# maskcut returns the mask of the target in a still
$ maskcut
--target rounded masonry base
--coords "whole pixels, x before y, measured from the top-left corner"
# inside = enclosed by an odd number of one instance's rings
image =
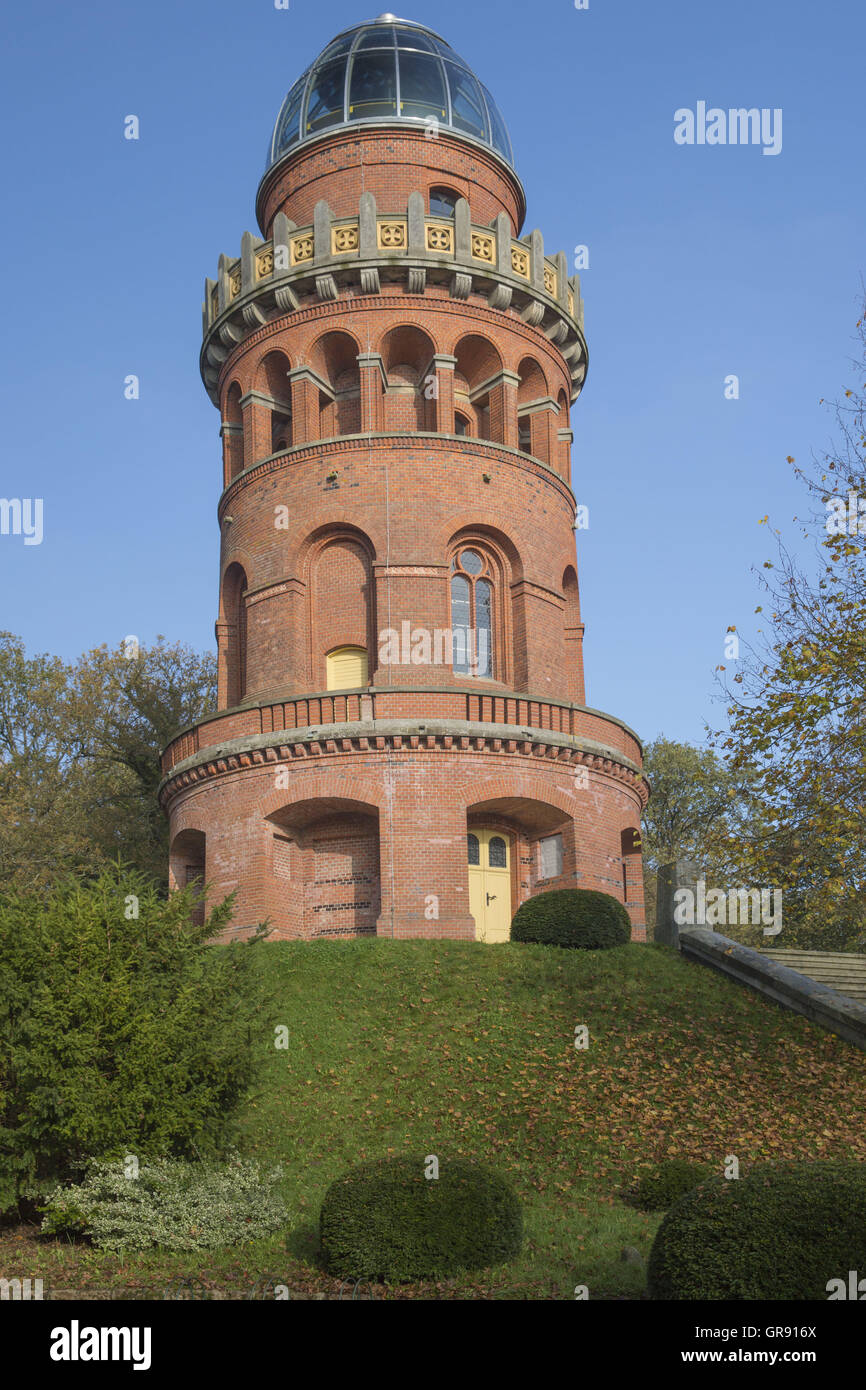
[[[635,941],[645,937],[640,853],[626,853],[626,834],[640,823],[641,787],[532,752],[522,753],[390,747],[254,765],[196,781],[170,793],[172,887],[204,877],[210,905],[236,893],[235,921],[225,936],[245,935],[266,919],[276,940],[376,936],[476,940],[476,925],[469,909],[467,835],[474,827],[498,831],[510,846],[511,910],[539,891],[576,886],[608,892],[627,904]],[[561,873],[542,878],[541,841],[561,836]]]

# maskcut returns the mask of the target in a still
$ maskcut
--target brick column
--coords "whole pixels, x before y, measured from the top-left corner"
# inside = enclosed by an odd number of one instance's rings
[[[248,466],[271,454],[271,411],[269,399],[258,392],[249,392],[240,402],[243,415],[243,438],[244,460]]]
[[[396,755],[391,806],[383,805],[379,817],[380,846],[381,910],[377,925],[377,936],[475,940],[475,924],[469,910],[465,807],[443,804],[446,794],[442,786],[419,796],[418,769]],[[432,773],[432,783],[448,776],[448,769]]]
[[[582,646],[585,624],[579,623],[569,626],[568,614],[566,609],[564,633],[568,695],[575,703],[585,704],[585,691]]]
[[[317,441],[320,436],[320,416],[319,401],[320,383],[315,373],[309,367],[300,367],[289,371],[288,376],[291,393],[292,411],[293,445],[299,445]]]
[[[530,415],[530,448],[532,455],[555,468],[557,464],[557,447],[555,441],[555,430],[557,410],[555,402],[550,400],[543,402],[539,402]]]
[[[503,371],[490,386],[489,394],[490,412],[490,435],[492,439],[514,449],[518,447],[517,395],[520,378],[515,372]]]
[[[438,433],[454,434],[455,429],[454,386],[454,371],[457,361],[455,356],[436,353],[432,359],[431,370],[435,375],[437,386],[437,394],[430,403],[432,410],[428,414],[428,428]]]
[[[570,482],[571,446],[574,438],[573,431],[569,428],[557,428],[556,433],[557,444],[556,469],[566,482]]]
[[[215,624],[215,635],[217,643],[218,686],[217,709],[224,709],[228,707],[228,641],[229,623],[223,619],[218,619]]]
[[[243,425],[227,423],[222,425],[220,433],[222,438],[223,450],[223,469],[224,487],[244,469],[244,432]]]
[[[361,433],[382,432],[384,414],[383,403],[386,381],[381,355],[376,353],[358,353],[360,384],[361,419]]]

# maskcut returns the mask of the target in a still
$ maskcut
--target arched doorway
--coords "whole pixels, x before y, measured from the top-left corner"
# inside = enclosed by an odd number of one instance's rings
[[[476,923],[476,939],[489,944],[506,942],[510,939],[511,909],[511,849],[508,838],[501,830],[476,827],[470,830],[467,836],[467,852],[470,912]]]

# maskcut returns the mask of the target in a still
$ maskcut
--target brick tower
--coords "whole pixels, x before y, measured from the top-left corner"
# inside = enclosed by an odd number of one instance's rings
[[[587,362],[580,289],[563,253],[547,256],[539,230],[521,236],[526,203],[506,128],[491,95],[449,45],[427,27],[387,15],[340,34],[293,85],[278,116],[256,205],[262,238],[244,233],[239,258],[220,256],[217,280],[206,280],[201,365],[205,387],[220,412],[223,459],[217,713],[177,735],[164,753],[161,801],[170,818],[172,886],[204,877],[214,899],[237,889],[236,932],[269,918],[276,937],[381,936],[505,940],[517,905],[538,891],[576,885],[604,890],[627,902],[636,939],[645,934],[638,817],[646,795],[638,737],[622,722],[585,705],[568,415],[583,383]]]

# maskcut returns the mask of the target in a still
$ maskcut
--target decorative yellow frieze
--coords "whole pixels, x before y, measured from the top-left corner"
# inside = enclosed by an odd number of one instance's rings
[[[543,273],[544,279],[544,286],[549,295],[556,298],[557,294],[557,279],[556,272],[545,264]]]
[[[256,275],[256,280],[261,280],[269,277],[273,274],[274,266],[274,254],[273,247],[271,246],[257,254],[255,259]]]
[[[304,234],[290,238],[290,264],[293,266],[299,263],[313,260],[314,254],[314,240],[312,234]]]
[[[211,293],[211,316],[212,320],[217,318],[219,313],[219,307],[218,290],[215,286]]]
[[[379,221],[378,226],[378,245],[380,249],[392,250],[397,249],[406,249],[407,243],[407,225],[405,221]]]
[[[491,235],[474,231],[471,235],[471,253],[473,257],[489,264],[495,264],[496,259],[495,248],[495,238]]]
[[[574,318],[575,308],[575,299],[573,291],[569,288],[568,295],[568,301],[569,313],[573,319]]]
[[[337,255],[358,252],[360,245],[360,235],[358,225],[343,225],[333,226],[331,230],[331,255]]]
[[[239,261],[229,272],[229,281],[230,297],[232,300],[240,294],[241,288],[241,269]]]
[[[426,223],[426,246],[428,250],[443,253],[454,254],[454,232],[453,227],[432,223]]]
[[[514,273],[526,279],[530,279],[530,259],[528,251],[520,247],[512,245],[511,259],[512,263],[512,269]]]

